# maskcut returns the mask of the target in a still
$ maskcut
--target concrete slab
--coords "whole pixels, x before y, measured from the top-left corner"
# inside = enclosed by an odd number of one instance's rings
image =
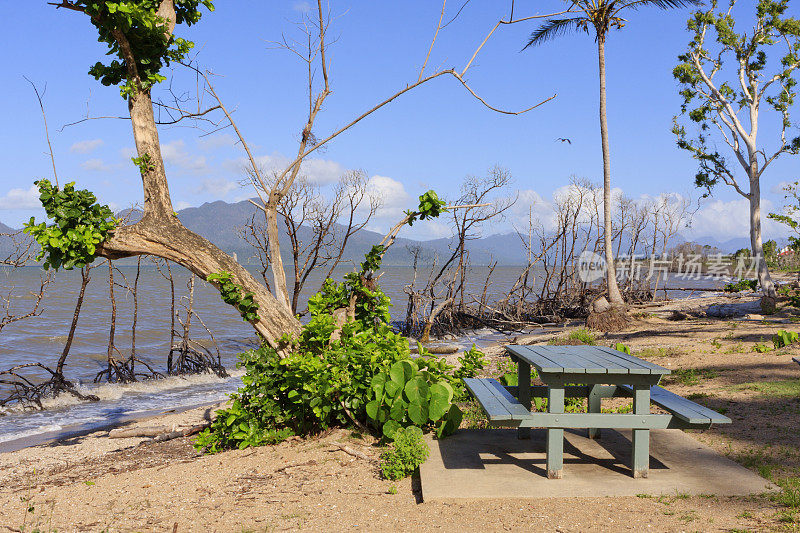
[[[431,452],[430,457],[420,468],[422,494],[425,501],[459,499],[583,497],[691,494],[746,495],[778,489],[773,484],[734,462],[718,454],[679,429],[651,430],[651,457],[649,478],[635,480],[630,473],[630,431],[603,430],[601,440],[587,439],[585,430],[565,430],[563,479],[547,479],[545,471],[546,430],[533,430],[531,440],[518,440],[514,429],[487,429],[483,430],[462,430],[440,441],[427,437]]]

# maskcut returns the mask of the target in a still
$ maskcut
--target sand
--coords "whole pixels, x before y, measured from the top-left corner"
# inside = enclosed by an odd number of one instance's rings
[[[800,518],[765,495],[744,497],[691,496],[602,498],[547,498],[531,501],[506,500],[459,503],[421,503],[418,480],[389,481],[381,479],[377,462],[381,449],[373,438],[338,429],[307,438],[293,438],[279,445],[203,456],[193,449],[190,437],[157,443],[145,438],[109,439],[107,430],[0,455],[0,526],[10,531],[158,531],[396,530],[411,531],[442,529],[565,531],[709,531],[798,529],[786,517]],[[629,331],[600,337],[598,344],[625,343],[639,356],[675,370],[695,369],[661,385],[725,413],[735,421],[729,426],[690,432],[691,436],[752,470],[777,479],[800,473],[800,398],[766,393],[753,384],[800,379],[800,367],[790,359],[800,355],[800,349],[793,347],[765,353],[752,352],[751,347],[780,329],[795,329],[789,310],[767,317],[754,314],[733,319],[694,318],[675,322],[664,319],[675,308],[700,316],[709,305],[732,302],[715,297],[643,309]],[[127,427],[162,425],[177,428],[189,427],[210,416],[208,407],[131,422]],[[502,346],[490,350],[490,373],[503,363]],[[752,306],[753,297],[734,300]],[[517,338],[519,343],[537,340],[531,336]]]

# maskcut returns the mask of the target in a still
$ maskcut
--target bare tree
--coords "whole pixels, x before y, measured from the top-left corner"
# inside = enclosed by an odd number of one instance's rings
[[[322,280],[329,278],[335,269],[342,261],[348,243],[351,237],[367,225],[381,204],[381,198],[367,192],[367,179],[364,171],[349,171],[340,178],[330,198],[326,198],[320,187],[312,183],[304,176],[299,177],[279,204],[277,213],[289,242],[292,265],[291,309],[293,313],[298,314],[301,293],[312,273],[317,270],[328,269]],[[239,233],[255,250],[255,256],[260,264],[261,275],[269,286],[268,272],[271,256],[268,223],[263,210],[251,217]],[[257,218],[265,218],[261,223]]]
[[[674,70],[675,77],[683,86],[681,93],[684,99],[681,111],[700,127],[695,138],[691,138],[675,118],[673,132],[677,135],[679,147],[688,150],[699,163],[696,185],[710,191],[720,180],[749,201],[749,221],[752,253],[758,260],[758,279],[765,296],[774,300],[776,292],[764,258],[761,225],[761,178],[768,167],[782,154],[800,154],[800,137],[791,140],[786,136],[791,127],[790,110],[796,96],[794,72],[800,66],[797,51],[800,46],[800,26],[794,18],[784,16],[789,4],[786,0],[764,0],[758,3],[755,23],[750,33],[737,34],[731,13],[736,1],[729,2],[727,10],[717,10],[717,0],[713,0],[707,10],[698,11],[689,19],[688,26],[692,39],[685,54],[680,56],[681,63]],[[759,121],[765,104],[774,111],[780,123],[777,135],[773,134],[773,146],[769,148],[758,141]],[[736,170],[713,145],[713,138],[720,139],[733,154],[747,180],[747,184],[740,184]],[[785,45],[785,51],[779,62],[768,61],[766,53]],[[765,71],[773,65],[777,72],[769,74]],[[734,68],[724,66],[730,61]]]

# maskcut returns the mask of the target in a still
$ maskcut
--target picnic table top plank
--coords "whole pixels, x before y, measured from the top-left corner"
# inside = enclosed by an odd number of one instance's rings
[[[669,370],[660,366],[613,349],[600,346],[524,346],[508,345],[506,350],[537,368],[540,373],[567,374],[604,374],[631,375],[659,375],[670,374]]]
[[[565,351],[549,349],[545,350],[545,347],[537,346],[530,346],[529,349],[563,367],[563,373],[579,374],[584,373],[605,373],[605,369],[599,368],[592,368],[582,356]],[[556,347],[546,347],[549,348],[558,348]]]
[[[581,370],[571,372],[573,373],[602,374],[609,374],[609,366],[586,352],[578,353],[570,349],[574,346],[549,346],[544,353],[550,355],[560,361],[569,362],[570,370],[577,368]],[[625,371],[619,367],[612,370],[618,370],[622,373]]]
[[[597,366],[587,368],[587,373],[627,374],[629,373],[629,367],[623,365],[615,361],[606,358],[594,351],[584,351],[580,355],[585,361]],[[562,348],[571,348],[568,346],[563,346]],[[562,350],[558,353],[562,353],[567,350]]]
[[[563,366],[531,350],[529,346],[508,345],[506,350],[523,359],[537,368],[539,372],[543,372],[562,373],[564,370]]]
[[[653,363],[611,348],[597,346],[598,350],[604,354],[614,357],[614,360],[621,360],[631,364],[640,366],[648,370],[648,372],[641,372],[639,371],[631,373],[644,373],[665,375],[671,373],[670,370]]]

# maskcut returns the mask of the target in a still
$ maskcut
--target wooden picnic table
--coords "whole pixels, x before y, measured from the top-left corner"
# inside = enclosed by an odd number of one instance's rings
[[[506,346],[506,353],[518,363],[518,387],[505,387],[493,379],[465,379],[467,386],[486,412],[491,425],[518,427],[519,438],[530,438],[530,427],[542,427],[547,429],[546,452],[547,476],[553,480],[563,476],[563,445],[565,428],[588,428],[589,438],[597,438],[601,428],[632,430],[632,472],[634,477],[648,477],[650,430],[660,428],[708,427],[716,423],[730,423],[730,419],[714,411],[659,387],[658,383],[670,370],[614,349],[598,346]],[[601,399],[616,396],[633,397],[633,413],[601,413]],[[586,397],[588,406],[587,413],[565,413],[566,397]],[[546,412],[530,412],[533,397],[548,399]],[[531,368],[535,368],[544,386],[531,386]],[[668,414],[653,414],[650,409],[651,401],[666,410]]]

